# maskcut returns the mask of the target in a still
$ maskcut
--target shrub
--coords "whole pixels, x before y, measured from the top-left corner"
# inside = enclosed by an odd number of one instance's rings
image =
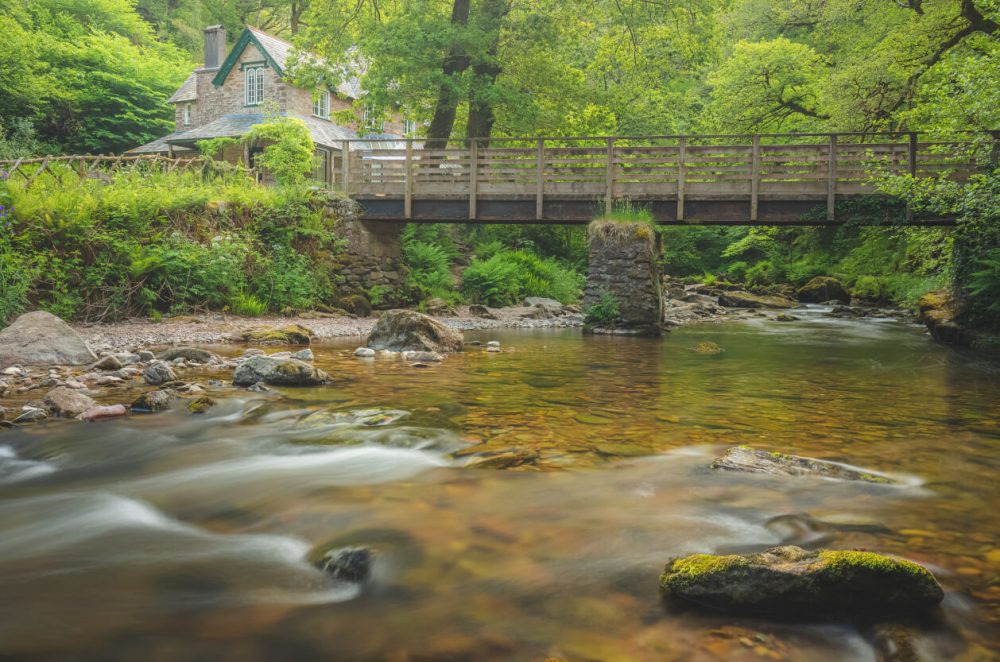
[[[235,295],[231,300],[229,307],[231,312],[235,314],[251,317],[258,317],[264,315],[267,311],[267,304],[253,295],[242,292]]]
[[[535,296],[552,298],[566,304],[578,300],[583,278],[579,273],[563,266],[553,259],[546,259],[522,250],[500,251],[486,260],[475,259],[462,274],[461,289],[471,300],[493,306],[512,305],[527,296]]]
[[[404,246],[404,259],[409,270],[408,279],[410,285],[418,288],[423,294],[428,295],[441,291],[453,291],[453,284],[449,258],[444,249],[436,245],[422,241],[411,241]]]
[[[617,323],[620,313],[618,304],[614,297],[608,292],[604,291],[601,295],[600,301],[586,308],[584,320],[585,324],[601,328],[614,328]]]
[[[308,129],[303,121],[297,118],[285,116],[273,116],[264,122],[253,126],[244,136],[244,142],[259,143],[266,143],[262,153],[257,158],[258,163],[274,176],[276,183],[280,186],[296,186],[302,184],[312,171],[315,158],[313,142]]]

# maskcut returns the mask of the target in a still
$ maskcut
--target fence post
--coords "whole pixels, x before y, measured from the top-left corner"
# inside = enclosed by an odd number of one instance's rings
[[[407,138],[406,141],[404,197],[404,218],[408,220],[412,217],[412,190],[413,186],[412,163],[412,138]]]
[[[681,136],[678,141],[677,184],[677,221],[683,221],[685,213],[684,207],[685,199],[685,168],[684,164],[686,148],[686,136]]]
[[[470,143],[469,182],[470,186],[469,197],[469,216],[470,220],[476,220],[477,216],[477,196],[478,174],[478,140],[472,139]]]
[[[544,138],[538,138],[537,143],[536,168],[536,220],[542,220],[544,217]]]
[[[827,221],[835,221],[835,216],[836,171],[837,167],[837,138],[836,134],[831,134],[829,140],[827,192]]]
[[[615,138],[608,138],[606,150],[606,190],[605,215],[608,216],[612,215],[614,195],[614,162],[615,142]]]
[[[752,137],[752,147],[751,164],[750,221],[757,221],[758,217],[758,204],[759,192],[760,170],[760,135],[755,133]]]
[[[349,190],[350,172],[350,143],[347,139],[342,142],[342,169],[343,189],[345,194],[347,194]]]

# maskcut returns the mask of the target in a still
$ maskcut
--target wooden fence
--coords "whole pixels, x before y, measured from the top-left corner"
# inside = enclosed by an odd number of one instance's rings
[[[60,179],[66,176],[73,176],[83,179],[105,179],[118,172],[139,171],[152,171],[167,172],[181,168],[187,168],[200,162],[189,159],[172,158],[156,155],[118,156],[107,156],[76,155],[72,156],[53,156],[0,160],[0,172],[6,172],[8,180],[23,181],[26,189],[43,177],[48,176]]]

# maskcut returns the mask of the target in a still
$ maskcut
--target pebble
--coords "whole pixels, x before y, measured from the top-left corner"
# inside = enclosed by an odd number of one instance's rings
[[[3,374],[8,376],[21,377],[25,376],[27,373],[21,368],[17,366],[12,366],[4,369]]]
[[[376,356],[376,351],[373,349],[365,347],[360,347],[355,350],[354,355],[361,358],[372,358]]]

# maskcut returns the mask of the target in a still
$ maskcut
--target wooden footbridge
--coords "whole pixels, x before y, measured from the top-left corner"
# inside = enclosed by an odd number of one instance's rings
[[[425,149],[419,140],[363,141],[347,145],[348,160],[338,159],[337,183],[362,205],[364,219],[414,222],[585,223],[622,205],[648,208],[661,224],[837,224],[849,219],[837,204],[878,193],[877,181],[890,175],[943,176],[960,180],[998,158],[998,134],[963,134],[962,139],[934,140],[915,133],[875,134],[839,133],[634,137],[497,139],[464,141],[436,149]],[[922,224],[949,224],[950,218],[915,218],[907,211],[910,221]]]

